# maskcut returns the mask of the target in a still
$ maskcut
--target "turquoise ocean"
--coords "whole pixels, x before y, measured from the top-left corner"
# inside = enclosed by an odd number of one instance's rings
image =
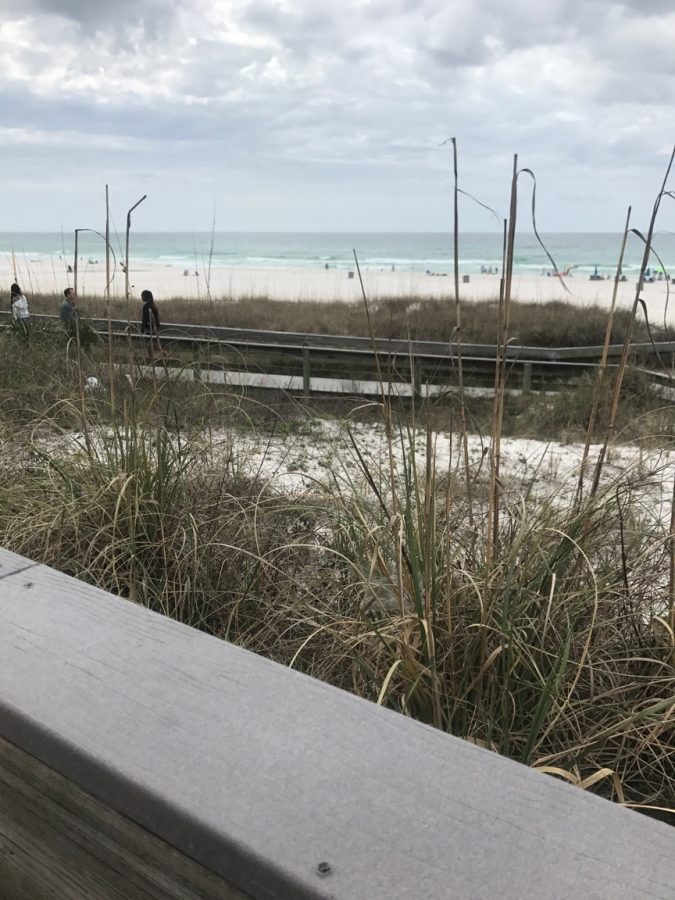
[[[354,268],[354,249],[361,267],[368,270],[392,270],[449,273],[452,269],[453,252],[451,235],[439,233],[223,233],[131,232],[130,259],[204,270],[210,262],[212,266],[261,268]],[[542,234],[543,240],[560,270],[572,267],[581,274],[592,273],[596,267],[604,275],[614,273],[621,243],[621,235],[597,233]],[[0,255],[14,255],[25,262],[49,259],[72,260],[74,247],[73,233],[5,233],[0,233]],[[461,236],[459,250],[461,272],[470,273],[501,266],[502,234],[466,233]],[[514,266],[519,274],[541,274],[551,269],[551,264],[533,234],[517,235]],[[100,260],[104,258],[104,238],[90,232],[79,234],[79,254],[83,259]],[[654,245],[667,270],[675,274],[675,235],[656,235]],[[644,246],[638,238],[630,236],[622,269],[628,274],[639,269]],[[120,261],[124,258],[124,235],[111,235],[111,248]]]

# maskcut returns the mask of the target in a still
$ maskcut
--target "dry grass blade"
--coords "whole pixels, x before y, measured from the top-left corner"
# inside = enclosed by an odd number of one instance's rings
[[[671,503],[670,530],[668,550],[669,550],[669,599],[670,603],[669,618],[670,631],[672,646],[672,653],[671,658],[673,667],[675,668],[675,481],[674,479]]]
[[[623,234],[608,317],[604,343],[597,375],[591,410],[586,431],[586,438],[580,466],[579,479],[577,489],[577,503],[582,499],[584,476],[592,439],[596,426],[597,414],[606,372],[607,363],[618,293],[619,282],[622,272],[625,249],[630,226],[631,207],[628,207],[626,221]]]
[[[462,352],[462,330],[461,307],[459,288],[459,215],[458,158],[456,138],[452,138],[453,156],[453,177],[454,181],[453,198],[453,267],[456,322],[454,335],[456,339],[457,353],[457,366],[458,392],[461,432],[460,436],[463,450],[466,488],[470,519],[473,520],[473,502],[468,441],[468,433],[466,411],[466,396],[464,386],[464,378]]]
[[[647,237],[643,239],[645,245],[635,295],[628,327],[626,332],[621,356],[614,382],[610,404],[609,420],[603,444],[597,460],[591,492],[591,497],[597,492],[608,447],[613,437],[614,433],[621,389],[627,366],[637,310],[651,251],[653,234],[662,198],[665,194],[666,185],[675,159],[675,146],[671,153],[661,187],[655,201],[650,220]]]
[[[536,222],[536,179],[532,170],[528,168],[522,168],[517,175],[526,174],[531,177],[533,184],[532,190],[531,209],[533,231],[537,240],[547,257],[553,268],[553,274],[559,281],[566,293],[570,292],[560,272],[559,268],[542,239],[537,229]]]
[[[495,368],[495,389],[490,462],[490,487],[488,511],[486,564],[489,578],[498,539],[499,527],[499,484],[501,445],[506,377],[506,349],[508,342],[513,264],[517,211],[517,186],[518,180],[517,155],[514,156],[508,229],[505,240],[504,272],[501,283],[498,317],[498,355]]]
[[[574,496],[578,479],[554,459],[576,461],[568,438],[588,434],[588,410],[601,422],[606,413],[590,380],[552,397],[508,397],[506,360],[509,337],[542,333],[545,346],[609,341],[605,310],[584,316],[565,302],[547,307],[512,302],[518,182],[518,160],[514,158],[510,218],[504,225],[500,302],[453,307],[447,298],[417,306],[407,301],[368,302],[355,253],[364,304],[297,306],[259,299],[228,305],[229,324],[289,330],[310,315],[314,331],[388,337],[455,335],[467,370],[466,332],[483,341],[499,316],[494,399],[474,398],[468,390],[458,408],[426,398],[400,403],[385,389],[385,356],[380,354],[379,402],[300,403],[279,392],[269,405],[254,395],[171,374],[170,367],[146,379],[132,354],[111,358],[109,345],[88,346],[84,327],[72,340],[52,329],[0,333],[0,406],[0,544],[356,694],[600,795],[666,816],[675,806],[672,759],[675,752],[675,467],[664,451],[672,445],[672,417],[644,386],[626,378],[612,428],[660,415],[630,432],[650,439],[639,448],[621,447],[592,494]],[[537,446],[507,443],[510,429],[520,435],[565,433],[566,445]],[[645,330],[635,313],[611,309],[615,330]],[[193,305],[203,324],[215,323],[211,304]],[[482,468],[487,449],[479,432],[491,433],[489,472]],[[87,392],[86,378],[95,372],[100,389]],[[459,245],[457,208],[455,204],[455,261]],[[544,423],[531,430],[535,409]],[[240,369],[251,362],[242,351]]]

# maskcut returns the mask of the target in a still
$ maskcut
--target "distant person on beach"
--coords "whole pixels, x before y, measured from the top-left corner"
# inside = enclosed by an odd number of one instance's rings
[[[21,320],[25,320],[29,319],[29,315],[28,302],[21,289],[17,283],[12,283],[10,291],[10,307],[14,319]]]
[[[69,287],[63,290],[64,298],[60,306],[59,312],[60,320],[68,332],[74,330],[79,314],[75,304],[75,293],[73,287]]]
[[[142,290],[141,299],[143,303],[142,312],[141,333],[148,335],[157,335],[160,327],[160,322],[158,310],[154,300],[152,292],[148,290]]]

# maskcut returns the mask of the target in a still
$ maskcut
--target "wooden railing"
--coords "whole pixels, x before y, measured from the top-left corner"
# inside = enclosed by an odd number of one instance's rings
[[[675,830],[587,793],[170,620],[3,549],[0,553],[0,896],[9,900],[140,898],[342,898],[372,900],[406,898],[534,900],[584,898],[614,900],[675,897]]]
[[[282,332],[167,323],[161,329],[161,343],[165,350],[176,352],[197,377],[220,381],[222,371],[244,371],[253,375],[261,373],[287,378],[286,389],[302,391],[306,397],[313,391],[326,393],[352,391],[351,383],[374,381],[377,373],[376,354],[379,360],[379,370],[389,384],[398,387],[405,384],[420,396],[426,387],[443,390],[456,385],[459,350],[457,343],[388,339]],[[508,384],[511,389],[530,391],[554,389],[596,369],[603,349],[598,346],[551,348],[512,345],[507,346]],[[494,383],[497,346],[481,344],[462,344],[461,354],[465,385],[489,389]],[[645,373],[654,381],[671,386],[671,373],[675,360],[675,341],[654,344],[634,343],[631,348],[632,359],[644,369],[648,365],[659,370]],[[96,318],[87,321],[101,337],[111,336],[115,341],[139,344],[146,340],[139,332],[137,323]],[[608,350],[610,361],[620,355],[623,345],[611,345]],[[32,318],[38,322],[58,322],[58,317],[39,315]],[[8,314],[0,311],[0,323],[8,321]],[[370,390],[377,393],[380,387],[373,385]]]

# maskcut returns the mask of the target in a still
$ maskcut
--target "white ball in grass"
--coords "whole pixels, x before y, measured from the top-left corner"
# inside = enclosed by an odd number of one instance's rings
[[[100,390],[101,386],[101,382],[96,376],[91,376],[86,379],[86,389],[90,391],[95,391]]]

